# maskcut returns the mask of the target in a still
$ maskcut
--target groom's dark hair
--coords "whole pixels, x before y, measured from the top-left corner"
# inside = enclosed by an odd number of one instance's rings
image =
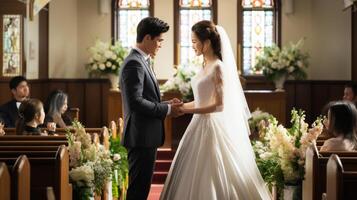
[[[155,17],[146,17],[140,21],[137,27],[137,35],[136,42],[139,43],[143,41],[144,37],[148,34],[153,38],[158,36],[162,33],[164,33],[168,31],[169,29],[169,25],[165,22]]]

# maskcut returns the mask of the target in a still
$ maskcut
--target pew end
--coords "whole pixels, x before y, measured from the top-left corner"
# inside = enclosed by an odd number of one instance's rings
[[[1,162],[0,165],[0,199],[3,200],[10,200],[10,187],[11,183],[10,179],[10,175],[6,164]]]
[[[30,163],[26,155],[21,155],[16,161],[12,169],[12,174],[11,172],[12,180],[11,187],[12,187],[11,191],[12,191],[12,199],[30,200],[30,178],[31,180],[30,173]]]
[[[328,200],[340,200],[338,199],[350,200],[355,199],[355,187],[357,184],[357,162],[352,166],[347,167],[347,168],[355,171],[345,171],[344,167],[343,162],[348,162],[347,165],[353,160],[357,160],[357,157],[345,158],[342,161],[339,156],[335,154],[330,156],[327,164],[326,175],[326,196]]]

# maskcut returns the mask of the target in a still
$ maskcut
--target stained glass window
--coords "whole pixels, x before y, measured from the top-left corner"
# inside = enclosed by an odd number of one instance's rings
[[[179,57],[178,59],[180,64],[187,64],[191,60],[195,58],[195,54],[192,48],[191,37],[191,27],[197,22],[203,20],[213,20],[213,8],[211,0],[180,0],[179,7],[179,36]]]
[[[3,62],[2,72],[3,76],[14,76],[22,74],[22,54],[21,56],[22,48],[21,42],[22,24],[22,15],[3,15],[3,23],[2,21],[3,29],[3,46],[2,48],[3,52],[3,56],[2,60]]]
[[[118,6],[116,15],[117,19],[117,23],[115,27],[117,28],[116,33],[116,39],[121,40],[123,47],[131,48],[136,42],[136,29],[137,25],[140,21],[142,19],[149,16],[150,0],[118,0]]]
[[[243,55],[243,62],[242,60],[244,74],[260,74],[262,73],[254,69],[256,55],[266,46],[271,46],[274,41],[274,37],[275,23],[275,16],[273,0],[242,0],[243,14],[243,39],[242,43]]]

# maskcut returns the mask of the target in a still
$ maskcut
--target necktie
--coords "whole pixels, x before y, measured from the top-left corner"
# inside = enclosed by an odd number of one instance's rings
[[[149,57],[148,59],[146,59],[147,64],[149,67],[152,74],[156,77],[156,75],[154,71],[152,64],[151,66],[151,61]]]

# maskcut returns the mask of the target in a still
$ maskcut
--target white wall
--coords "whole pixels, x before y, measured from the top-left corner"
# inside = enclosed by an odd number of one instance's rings
[[[174,10],[173,1],[169,0],[155,0],[154,16],[159,18],[163,20],[169,24],[170,28],[168,32],[164,34],[164,42],[155,59],[154,64],[155,73],[159,79],[166,79],[171,76],[174,72],[173,68],[174,54],[174,49],[177,45],[174,45],[174,15],[173,17]]]
[[[78,23],[77,16],[78,18],[77,7],[77,0],[56,0],[50,2],[49,21],[49,78],[74,78],[81,77],[81,70],[79,65],[78,67],[78,56],[77,52],[78,46]]]
[[[38,78],[39,74],[39,53],[38,48],[39,50],[39,20],[38,16],[35,16],[33,20],[34,21],[29,21],[27,17],[24,21],[24,30],[25,34],[24,43],[25,54],[26,64],[27,65],[26,70],[26,77],[29,79],[34,79]]]
[[[78,10],[77,8],[78,16],[78,31],[77,52],[78,58],[76,67],[77,69],[76,76],[81,78],[88,77],[88,73],[85,69],[85,66],[89,59],[89,54],[87,50],[90,46],[94,45],[95,40],[98,39],[105,41],[110,42],[111,38],[111,18],[110,11],[106,14],[100,14],[98,7],[98,0],[78,0]]]
[[[332,80],[349,80],[351,76],[351,15],[350,10],[342,12],[343,2],[336,0],[294,0],[294,12],[291,14],[286,14],[282,11],[282,41],[283,45],[291,41],[295,42],[301,38],[306,37],[304,49],[310,53],[310,68],[308,69],[309,79]],[[98,14],[98,0],[57,0],[50,3],[50,77],[69,78],[86,77],[88,73],[84,70],[84,66],[88,59],[87,48],[92,45],[96,37],[105,40],[110,38],[111,34],[111,20],[110,15],[104,15]],[[155,61],[155,70],[159,79],[164,79],[169,77],[172,73],[174,44],[173,27],[174,23],[173,14],[173,0],[155,0],[155,16],[160,18],[168,23],[171,27],[169,32],[165,36],[164,44]],[[237,16],[237,0],[218,0],[218,24],[224,27],[230,37],[235,55],[237,54],[237,25],[235,20]]]
[[[282,43],[286,44],[291,41],[295,42],[302,38],[306,38],[304,48],[310,55],[309,79],[320,80],[351,80],[351,74],[351,12],[350,10],[342,12],[343,2],[334,0],[295,0],[294,9],[294,13],[288,15],[283,12],[282,15]]]

